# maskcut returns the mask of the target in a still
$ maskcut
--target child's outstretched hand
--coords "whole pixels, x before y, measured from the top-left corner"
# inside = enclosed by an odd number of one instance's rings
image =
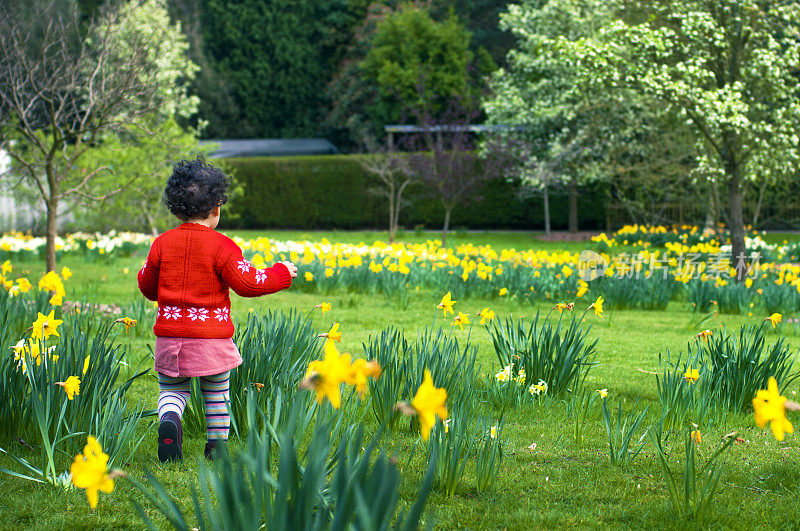
[[[286,266],[291,276],[291,278],[296,278],[298,269],[297,268],[291,261],[283,261],[279,263],[281,263]]]

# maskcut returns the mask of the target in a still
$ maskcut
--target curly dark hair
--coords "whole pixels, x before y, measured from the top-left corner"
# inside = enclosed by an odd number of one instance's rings
[[[183,221],[207,218],[214,208],[227,202],[226,190],[230,183],[230,178],[221,170],[205,162],[203,156],[199,155],[195,160],[185,160],[175,163],[172,174],[169,178],[165,187],[163,201],[173,215]]]

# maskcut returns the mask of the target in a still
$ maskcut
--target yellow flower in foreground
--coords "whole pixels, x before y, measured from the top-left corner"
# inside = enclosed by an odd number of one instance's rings
[[[369,361],[360,358],[353,361],[347,379],[345,383],[354,385],[359,395],[363,396],[367,389],[367,382],[370,377],[376,379],[380,377],[381,373],[381,367],[375,360]]]
[[[52,335],[59,337],[58,326],[64,321],[55,319],[54,314],[54,310],[53,310],[46,316],[39,312],[36,321],[33,323],[31,337],[36,340],[43,339],[47,339]]]
[[[463,329],[463,324],[469,324],[470,322],[468,318],[468,315],[463,313],[464,312],[459,312],[454,318],[450,326],[459,326],[462,331]]]
[[[495,318],[495,314],[493,310],[491,310],[487,307],[480,311],[477,315],[481,319],[480,324],[483,325],[486,320],[492,320]]]
[[[125,327],[125,332],[127,333],[129,332],[131,327],[135,327],[137,323],[138,322],[134,319],[127,317],[123,317],[125,318],[118,319],[114,322],[117,323],[122,323]]]
[[[608,392],[607,388],[602,388],[604,389],[598,389],[597,392],[600,396],[602,398],[606,398],[608,394]]]
[[[504,296],[508,293],[508,289],[505,287],[504,287],[499,290],[499,296]]]
[[[789,433],[793,433],[793,427],[790,421],[785,417],[785,404],[787,399],[780,395],[775,377],[769,377],[768,390],[759,390],[753,400],[753,404],[756,424],[761,428],[764,428],[768,422],[776,439],[780,441],[784,440],[784,432]]]
[[[73,484],[78,488],[85,489],[88,501],[92,509],[96,508],[98,501],[98,490],[108,493],[113,492],[114,482],[109,476],[107,465],[109,456],[103,452],[101,446],[94,437],[89,436],[82,454],[77,455],[70,469]]]
[[[453,306],[457,301],[451,299],[451,292],[448,291],[443,297],[440,302],[437,306],[437,309],[442,309],[446,317],[447,312],[454,313]]]
[[[69,376],[66,381],[60,382],[56,382],[55,385],[61,386],[64,390],[69,400],[73,400],[74,396],[80,394],[80,380],[75,376]]]
[[[309,282],[313,281],[314,277],[314,276],[312,272],[305,272],[304,275],[304,279],[308,282]]]
[[[684,375],[684,379],[692,383],[696,382],[699,378],[699,373],[698,369],[692,369],[690,364]]]
[[[10,260],[6,260],[0,267],[0,275],[4,275],[12,272],[12,266]]]
[[[334,322],[330,330],[327,334],[327,338],[334,341],[340,342],[342,337],[339,331],[339,322]]]
[[[591,305],[590,305],[588,309],[594,309],[595,314],[599,317],[602,317],[603,311],[603,305],[604,301],[603,297],[598,297],[596,301]]]
[[[782,321],[782,314],[778,313],[774,313],[768,317],[763,320],[766,321],[770,321],[774,329],[776,325]]]
[[[304,380],[301,384],[301,388],[315,390],[317,403],[321,403],[327,397],[333,407],[337,410],[341,405],[340,384],[347,381],[350,375],[351,358],[349,354],[340,355],[332,340],[326,340],[324,344],[325,355],[323,360],[312,361],[308,366]]]
[[[72,272],[71,271],[68,267],[64,266],[62,269],[61,273],[61,277],[65,280],[67,280],[72,276]]]
[[[331,311],[331,304],[326,302],[323,302],[315,306],[315,308],[319,308],[321,311],[323,316],[329,311]]]
[[[699,430],[692,430],[690,435],[693,441],[697,444],[701,444],[702,438],[701,434]]]
[[[419,417],[421,435],[424,440],[428,440],[437,416],[442,420],[446,419],[448,415],[446,404],[447,393],[445,389],[435,387],[429,370],[425,369],[423,382],[420,386],[411,402],[411,405]]]

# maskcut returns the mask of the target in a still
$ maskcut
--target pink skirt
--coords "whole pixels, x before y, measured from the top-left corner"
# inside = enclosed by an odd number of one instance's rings
[[[243,362],[238,350],[231,338],[220,339],[196,338],[162,337],[157,336],[154,349],[156,371],[171,377],[194,377],[214,375],[228,371],[238,366]]]

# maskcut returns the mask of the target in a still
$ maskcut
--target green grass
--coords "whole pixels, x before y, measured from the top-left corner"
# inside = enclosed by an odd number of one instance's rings
[[[520,529],[566,527],[687,527],[671,515],[667,492],[652,442],[648,442],[642,454],[626,469],[610,465],[599,401],[589,415],[585,441],[579,446],[570,439],[563,401],[553,399],[542,406],[507,413],[505,433],[513,444],[492,492],[477,494],[474,485],[474,463],[470,464],[453,499],[434,492],[428,503],[428,514],[440,528],[499,528]],[[800,446],[797,435],[789,435],[784,443],[776,442],[768,429],[759,431],[750,414],[729,415],[726,425],[704,432],[699,459],[707,458],[724,433],[738,430],[746,442],[736,445],[723,457],[723,477],[714,502],[713,526],[738,528],[800,526]],[[659,353],[680,351],[698,330],[686,329],[692,315],[685,311],[686,304],[672,302],[667,311],[614,311],[599,319],[589,314],[590,338],[598,338],[597,365],[586,380],[590,389],[609,388],[609,408],[621,397],[626,410],[650,406],[645,425],[655,422],[659,409],[655,381]],[[233,313],[241,323],[251,307],[256,311],[297,308],[305,313],[324,299],[334,306],[324,318],[317,310],[312,317],[317,328],[326,329],[335,321],[340,322],[343,339],[339,350],[361,354],[361,343],[390,324],[400,327],[409,335],[432,321],[435,305],[442,294],[428,291],[412,292],[408,309],[393,307],[384,297],[342,293],[325,296],[288,291],[250,301],[233,296]],[[60,492],[0,474],[0,528],[142,528],[142,524],[128,499],[138,493],[122,478],[112,494],[101,494],[99,509],[91,512],[82,491]],[[137,294],[134,275],[144,257],[136,256],[87,265],[67,256],[59,265],[68,265],[75,274],[66,286],[69,299],[85,297],[94,302],[124,304]],[[196,484],[197,459],[202,459],[203,438],[187,438],[184,444],[185,462],[177,465],[161,465],[155,456],[156,433],[152,429],[132,462],[124,465],[126,471],[140,479],[145,468],[152,470],[187,512],[190,508],[190,487]],[[498,316],[532,316],[537,309],[546,313],[550,307],[522,305],[506,298],[484,299],[473,298],[457,302],[456,309],[472,315],[484,305],[494,309]],[[454,236],[450,243],[492,243],[494,247],[529,247],[564,248],[564,244],[539,243],[531,233]],[[131,368],[147,367],[152,334],[142,328],[137,335],[121,336],[131,349]],[[479,345],[478,358],[483,374],[499,371],[487,332],[475,325],[470,335]],[[412,500],[424,470],[420,449],[402,471],[404,500]],[[384,441],[388,453],[396,452],[404,465],[418,437],[404,428]],[[129,396],[154,406],[158,390],[154,377],[137,384]],[[377,233],[329,233],[313,233],[314,240],[326,235],[331,241],[370,242],[383,236]],[[715,318],[711,325],[731,328],[760,319],[725,315]],[[29,269],[36,278],[43,268],[41,261],[15,262],[15,275]],[[272,231],[265,234],[276,239],[306,238],[313,235]],[[415,236],[406,232],[403,241],[422,241],[435,235]],[[9,444],[15,454],[29,455],[20,443]],[[800,388],[797,381],[781,393],[790,396]],[[800,348],[799,337],[787,338],[794,349]],[[0,467],[13,467],[9,459],[0,456]],[[581,249],[582,244],[566,244],[570,250]],[[453,332],[466,340],[467,330]],[[680,449],[672,454],[671,463],[678,460]],[[583,308],[588,302],[578,301],[575,308]],[[68,467],[70,456],[64,456],[64,468]],[[768,343],[778,336],[768,335]]]

